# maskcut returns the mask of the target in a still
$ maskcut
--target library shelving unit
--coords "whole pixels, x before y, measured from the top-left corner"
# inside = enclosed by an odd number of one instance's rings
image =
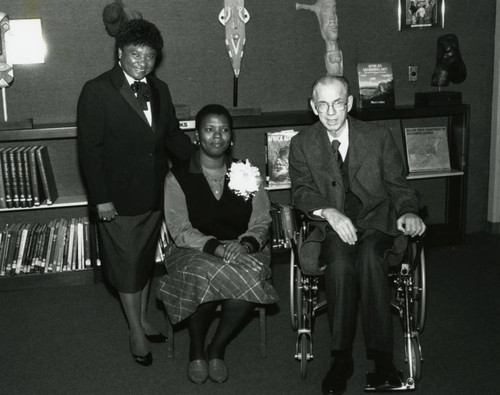
[[[351,111],[351,115],[363,121],[388,123],[390,128],[400,131],[402,126],[420,126],[447,125],[451,171],[411,174],[407,175],[410,183],[426,197],[436,208],[429,210],[427,241],[433,244],[458,244],[463,242],[465,234],[469,124],[470,106],[464,104],[430,107],[398,107],[387,109]],[[58,190],[59,197],[54,204],[28,208],[0,209],[0,228],[9,223],[30,222],[48,223],[51,219],[63,217],[69,218],[89,215],[85,190],[78,164],[76,136],[76,126],[72,124],[38,125],[31,129],[0,130],[0,148],[18,146],[41,145],[47,146]],[[245,153],[252,157],[261,156],[256,161],[264,165],[264,132],[274,129],[295,128],[299,130],[317,121],[312,111],[280,111],[278,112],[264,112],[257,115],[238,115],[233,117],[233,127],[235,131],[235,149],[239,151],[238,145],[251,151]],[[0,277],[0,291],[45,286],[81,284],[94,281],[94,274],[92,269],[78,271],[42,274],[30,274]],[[279,190],[271,193],[284,193],[289,195],[289,190]]]
[[[39,206],[26,208],[14,208],[0,209],[0,228],[4,228],[6,224],[23,223],[48,223],[51,219],[88,216],[87,200],[78,166],[76,139],[76,127],[72,125],[46,125],[29,129],[7,130],[0,130],[0,148],[42,145],[47,146],[59,196],[52,205],[43,204]],[[0,277],[0,291],[47,286],[57,286],[81,284],[94,282],[95,274],[94,269],[84,269],[84,270],[39,274],[8,275]]]

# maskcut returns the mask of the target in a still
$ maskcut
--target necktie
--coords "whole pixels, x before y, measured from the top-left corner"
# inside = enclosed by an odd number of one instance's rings
[[[141,107],[144,111],[148,109],[147,102],[151,100],[151,92],[149,87],[146,83],[138,81],[135,81],[131,86],[131,87],[136,94],[137,92],[137,98]]]
[[[336,159],[339,164],[339,166],[342,166],[343,162],[342,156],[341,155],[339,151],[340,141],[335,139],[332,142],[332,146],[334,153],[334,155]]]

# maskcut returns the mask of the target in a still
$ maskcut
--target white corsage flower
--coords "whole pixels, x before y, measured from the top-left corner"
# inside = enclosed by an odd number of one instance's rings
[[[261,180],[259,169],[251,164],[247,159],[245,162],[234,162],[231,166],[228,171],[229,182],[228,185],[231,190],[235,192],[238,196],[242,196],[246,201],[258,191]]]

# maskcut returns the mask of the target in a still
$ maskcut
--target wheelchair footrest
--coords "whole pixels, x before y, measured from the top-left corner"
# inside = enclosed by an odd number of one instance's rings
[[[366,373],[366,382],[365,391],[381,392],[396,391],[409,391],[415,389],[415,384],[414,380],[409,380],[411,379],[405,381],[403,378],[403,373],[399,370],[399,375],[403,384],[399,388],[389,384],[380,382],[377,375],[373,372]]]

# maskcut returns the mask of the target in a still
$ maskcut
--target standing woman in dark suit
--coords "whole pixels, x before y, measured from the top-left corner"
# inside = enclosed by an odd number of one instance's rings
[[[152,357],[148,341],[165,342],[166,338],[148,322],[146,311],[150,280],[154,266],[155,251],[161,225],[161,212],[163,184],[168,168],[167,152],[180,160],[189,157],[194,149],[188,136],[180,130],[167,84],[160,80],[152,73],[163,46],[162,35],[153,23],[140,19],[133,19],[123,24],[116,35],[116,47],[119,61],[111,70],[86,83],[78,101],[77,118],[79,158],[87,186],[90,206],[97,210],[100,250],[106,277],[112,286],[117,289],[130,328],[130,347],[134,360],[141,365],[151,365]]]

